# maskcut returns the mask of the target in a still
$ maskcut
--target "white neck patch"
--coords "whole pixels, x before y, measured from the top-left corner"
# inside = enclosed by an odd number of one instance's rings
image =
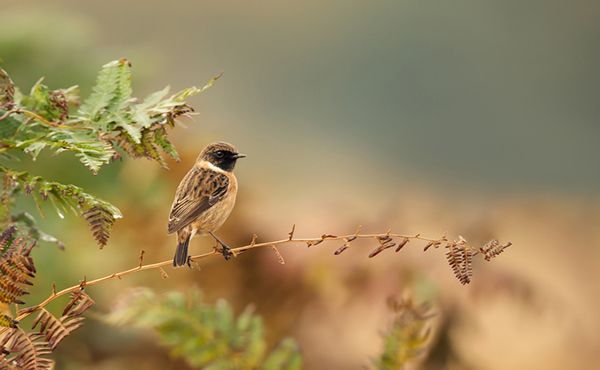
[[[210,169],[220,173],[224,173],[226,172],[222,169],[218,167],[207,161],[205,162],[208,168],[210,168]]]

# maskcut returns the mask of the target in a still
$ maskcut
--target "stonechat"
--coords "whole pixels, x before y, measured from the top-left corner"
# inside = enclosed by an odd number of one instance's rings
[[[215,142],[205,147],[200,154],[194,166],[186,175],[178,186],[173,204],[169,215],[168,234],[177,233],[177,239],[178,243],[173,262],[174,267],[189,265],[188,246],[191,238],[198,235],[205,235],[209,234],[222,246],[223,254],[227,261],[230,257],[230,248],[226,245],[213,234],[226,220],[234,207],[237,193],[237,180],[233,173],[237,160],[247,156],[242,154],[231,144],[224,142]]]

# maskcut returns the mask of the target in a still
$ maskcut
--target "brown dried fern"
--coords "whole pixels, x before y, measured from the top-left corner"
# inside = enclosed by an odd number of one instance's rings
[[[30,255],[31,250],[35,244],[35,241],[29,244],[25,242],[23,238],[12,239],[16,230],[13,226],[3,231],[0,237],[0,247],[2,251],[2,255],[0,258],[0,302],[8,304],[12,303],[23,304],[26,303],[17,298],[28,293],[18,284],[33,285],[33,283],[27,279],[33,277],[36,270],[34,266],[33,260]],[[15,327],[17,322],[6,316],[0,319],[0,326],[4,326]]]
[[[456,277],[463,285],[470,283],[470,276],[472,276],[472,257],[469,249],[465,248],[461,245],[457,244],[447,244],[448,251],[446,255],[447,260],[453,271]]]
[[[100,205],[98,205],[82,213],[82,215],[88,223],[89,227],[93,234],[101,249],[107,244],[115,219],[109,211]]]
[[[0,109],[4,109],[9,110],[14,106],[14,102],[13,97],[15,93],[15,88],[13,82],[7,73],[0,67]]]
[[[250,245],[232,249],[235,256],[246,250],[257,247],[270,246],[294,242],[305,242],[309,248],[320,244],[325,241],[332,241],[341,240],[345,243],[333,253],[338,255],[350,248],[350,243],[358,238],[371,239],[375,239],[379,246],[369,254],[369,258],[373,258],[385,250],[396,247],[395,251],[398,252],[412,240],[421,240],[426,242],[424,249],[425,252],[431,247],[437,249],[444,244],[447,249],[446,257],[457,279],[463,284],[468,284],[473,273],[472,264],[474,255],[481,254],[488,261],[500,254],[512,244],[510,242],[502,245],[495,239],[480,248],[476,248],[468,245],[466,240],[461,236],[451,241],[446,238],[446,232],[437,239],[422,237],[419,233],[413,236],[394,234],[389,230],[384,234],[360,234],[361,228],[360,226],[354,235],[338,236],[330,234],[323,234],[320,238],[302,239],[298,238],[294,239],[293,234],[295,230],[295,224],[289,238],[273,242],[257,243],[255,234]],[[194,257],[191,259],[206,257],[213,254],[220,253],[217,248],[213,253],[206,254]],[[394,238],[400,238],[399,243],[394,242]]]
[[[11,332],[6,335],[0,343],[3,349],[3,355],[2,362],[7,365],[1,369],[20,370],[47,370],[52,369],[54,363],[51,359],[44,357],[51,353],[48,343],[44,341],[39,341],[46,336],[42,333],[27,333],[20,328],[16,328]],[[7,358],[9,354],[14,354],[14,357]]]
[[[250,249],[261,247],[270,247],[276,254],[281,264],[284,258],[275,246],[290,243],[305,243],[309,247],[315,246],[325,241],[344,241],[342,247],[335,251],[336,255],[349,248],[350,243],[358,238],[369,239],[376,239],[378,243],[377,248],[369,254],[372,258],[385,250],[396,246],[395,251],[398,252],[412,240],[427,241],[426,250],[432,246],[436,249],[444,243],[450,257],[447,257],[458,279],[464,284],[469,283],[472,275],[472,260],[475,255],[482,254],[487,261],[493,258],[506,249],[511,243],[501,245],[496,241],[492,241],[483,247],[475,248],[468,245],[465,239],[459,236],[458,240],[448,241],[444,234],[439,239],[432,239],[423,237],[419,234],[412,236],[393,234],[390,229],[386,234],[360,234],[360,226],[355,234],[343,236],[337,236],[329,234],[324,234],[318,238],[294,238],[295,225],[286,239],[261,243],[256,242],[258,236],[254,235],[250,244],[245,246],[234,248],[230,251],[235,257]],[[80,284],[66,288],[58,292],[54,289],[53,294],[39,305],[23,309],[18,312],[17,320],[21,320],[42,309],[56,298],[66,294],[82,291],[86,286],[98,284],[115,279],[120,279],[124,276],[146,270],[156,269],[160,271],[163,278],[169,277],[161,267],[172,264],[171,260],[144,265],[143,261],[144,253],[141,254],[139,263],[133,268],[90,281],[84,279]],[[195,264],[195,260],[213,256],[222,255],[222,251],[216,248],[211,252],[190,257],[190,261]],[[74,317],[79,315],[93,303],[85,301],[77,305],[78,309],[73,311]],[[392,240],[394,238],[400,238],[397,247]],[[9,328],[0,328],[0,335],[6,332]],[[76,322],[73,326],[74,330],[81,325]],[[71,304],[78,301],[72,297]],[[0,236],[0,244],[2,241],[2,236]]]
[[[6,229],[0,234],[0,251],[3,251],[2,252],[9,246],[9,242],[12,237],[14,232],[15,232],[15,226],[11,226]]]
[[[20,316],[25,316],[34,312],[40,311],[32,326],[32,330],[39,326],[39,331],[28,333],[17,327],[7,334],[0,343],[2,350],[0,369],[31,370],[44,370],[52,368],[53,361],[45,357],[55,350],[59,343],[75,330],[83,326],[84,317],[80,317],[94,302],[82,289],[71,293],[71,299],[65,308],[61,317],[57,318],[44,308],[39,306],[19,311]],[[9,358],[11,354],[15,355]]]
[[[32,326],[33,330],[40,323],[39,333],[46,334],[45,339],[52,352],[56,348],[58,344],[72,332],[84,325],[83,321],[85,318],[80,316],[89,308],[94,304],[93,300],[81,290],[71,293],[71,300],[64,310],[61,318],[57,318],[44,308],[42,307]]]
[[[6,315],[0,315],[0,325],[5,327],[0,332],[4,333],[0,346],[2,350],[0,357],[0,369],[29,370],[39,370],[52,369],[53,361],[43,356],[50,354],[62,340],[72,332],[83,325],[83,318],[78,317],[93,304],[91,298],[84,293],[82,285],[79,290],[75,291],[71,294],[71,299],[60,318],[55,317],[41,305],[27,308],[18,312],[19,318],[23,318],[34,312],[40,311],[31,328],[36,329],[39,323],[39,332],[27,333],[17,326],[20,322]],[[30,253],[36,241],[29,243],[22,238],[14,238],[17,229],[12,225],[0,234],[0,250],[2,254],[0,258],[0,301],[8,304],[12,303],[25,304],[18,297],[28,293],[20,285],[33,285],[29,278],[33,277],[36,270]]]
[[[500,246],[498,239],[493,239],[484,246],[479,249],[479,252],[485,255],[485,260],[488,261],[500,254],[507,248],[513,244],[509,242]]]

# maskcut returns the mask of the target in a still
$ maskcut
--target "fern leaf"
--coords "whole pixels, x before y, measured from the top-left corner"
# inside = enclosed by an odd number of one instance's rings
[[[118,68],[117,87],[118,109],[122,109],[126,105],[128,104],[128,100],[131,99],[132,94],[131,81],[131,63],[124,59],[122,59],[118,61],[119,63]]]
[[[139,143],[138,143],[129,135],[124,131],[117,136],[115,140],[116,144],[120,146],[124,150],[132,157],[136,159],[139,158],[144,157],[146,152],[144,147]]]
[[[149,159],[153,159],[160,163],[163,167],[168,168],[166,163],[158,151],[158,147],[156,135],[157,130],[144,129],[141,133],[141,141],[137,142],[129,135],[126,133],[121,133],[116,139],[117,144],[123,148],[128,154],[134,158],[139,158],[144,157]],[[168,149],[169,147],[167,143],[163,137],[161,137],[163,143]]]
[[[165,295],[158,295],[148,289],[136,289],[133,293],[127,296],[121,304],[105,317],[105,321],[114,324],[125,325],[150,326],[158,332],[162,342],[171,347],[173,356],[182,356],[194,367],[209,369],[225,368],[240,369],[286,369],[295,370],[301,368],[301,357],[297,344],[291,340],[286,340],[265,360],[265,341],[262,320],[248,309],[236,319],[230,306],[222,299],[213,307],[202,303],[200,291],[192,289],[187,297],[178,292],[170,292]]]
[[[55,153],[55,156],[67,150],[76,152],[76,156],[80,158],[80,161],[96,175],[103,164],[108,164],[113,157],[116,150],[108,143],[101,141],[80,141],[77,139],[67,139],[53,144],[53,147],[60,147]]]
[[[19,322],[13,319],[9,316],[5,314],[0,314],[0,326],[2,327],[17,328],[17,324],[19,324]]]
[[[153,93],[144,99],[143,103],[139,106],[145,109],[150,109],[160,102],[168,93],[170,90],[170,86],[168,86],[161,90],[154,93]]]
[[[22,124],[19,120],[13,118],[13,116],[9,116],[4,119],[0,125],[0,139],[5,139],[9,140],[14,137],[15,137],[18,131]],[[0,116],[6,113],[0,108]],[[10,140],[2,144],[3,146],[8,144],[9,146]],[[1,95],[0,98],[1,100]]]
[[[171,99],[176,102],[181,101],[186,98],[190,96],[201,92],[210,87],[216,80],[222,76],[222,71],[221,74],[220,74],[212,79],[203,87],[199,89],[195,87],[192,87],[181,91],[174,95]]]
[[[86,211],[82,215],[88,223],[89,227],[93,234],[101,249],[106,245],[115,220],[113,214],[100,205],[98,205]]]
[[[95,303],[88,295],[83,292],[83,289],[75,292],[71,293],[70,297],[71,299],[69,303],[63,311],[62,315],[68,317],[74,317],[79,316],[82,314]]]
[[[446,254],[447,260],[453,271],[457,279],[464,285],[470,283],[470,276],[472,276],[472,255],[469,249],[459,244],[454,243],[450,243],[447,245],[448,251]]]
[[[17,298],[29,293],[22,289],[18,284],[33,285],[28,279],[28,277],[33,277],[36,270],[33,263],[33,259],[29,255],[31,250],[35,244],[35,241],[29,245],[25,242],[23,238],[17,238],[11,242],[12,237],[16,230],[15,226],[4,230],[0,237],[0,243],[3,247],[4,252],[0,258],[0,301],[7,304],[13,303],[23,304],[24,302]],[[13,327],[16,323],[9,316],[0,317],[0,326],[6,326]]]
[[[84,317],[79,317],[86,310],[94,304],[93,300],[86,294],[82,291],[78,291],[71,294],[71,300],[65,309],[62,317],[57,318],[44,308],[41,308],[39,313],[32,325],[33,330],[39,325],[39,334],[45,334],[45,340],[52,351],[54,351],[60,342],[67,337],[70,333],[84,325],[83,321]],[[71,311],[74,307],[76,308]]]
[[[166,163],[158,151],[158,145],[156,144],[155,131],[145,130],[142,133],[142,138],[141,143],[144,147],[146,156],[159,162],[162,167],[167,168],[167,164]]]
[[[32,88],[29,95],[23,97],[20,104],[23,109],[39,113],[35,115],[30,115],[35,121],[48,125],[47,121],[56,124],[63,124],[68,117],[69,101],[70,98],[61,90],[51,91],[46,85],[42,84],[44,78],[40,78]],[[49,126],[45,129],[51,129]]]
[[[148,107],[144,104],[139,104],[134,106],[131,115],[131,119],[138,125],[143,128],[147,128],[151,127],[153,123],[150,117],[150,112],[149,114]]]
[[[103,164],[107,164],[113,157],[114,151],[110,145],[103,143],[86,143],[86,147],[78,147],[75,155],[80,158],[80,162],[82,163],[96,175],[100,169]]]
[[[2,344],[4,347],[10,340],[10,345],[6,347],[9,353],[16,353],[15,356],[6,359],[7,362],[14,364],[16,369],[23,370],[50,370],[53,366],[54,362],[50,359],[43,357],[48,355],[51,351],[47,342],[39,340],[44,338],[44,334],[36,333],[25,333],[22,329],[17,328],[3,339]]]
[[[500,254],[507,248],[513,244],[509,242],[503,245],[500,245],[498,240],[497,239],[493,239],[484,246],[480,248],[480,252],[485,255],[485,260],[489,261],[493,258]]]
[[[262,370],[301,370],[303,367],[303,361],[300,349],[296,341],[290,338],[284,338],[279,344],[273,352],[266,359],[261,367]]]
[[[429,331],[426,327],[427,322],[432,316],[429,312],[429,307],[425,304],[416,306],[411,299],[409,299],[398,302],[390,298],[389,305],[396,315],[390,331],[384,337],[384,350],[374,363],[374,368],[380,370],[390,370],[403,369],[408,361],[415,359],[424,352],[426,343],[429,339]]]
[[[13,107],[14,103],[13,97],[15,93],[15,89],[14,84],[9,75],[0,67],[0,109],[4,109],[8,110]]]
[[[40,328],[38,332],[27,333],[20,328],[17,328],[3,337],[0,344],[3,349],[1,356],[4,364],[9,363],[15,365],[14,369],[43,370],[53,368],[53,361],[45,357],[55,350],[59,343],[74,331],[82,326],[84,318],[79,316],[85,312],[94,302],[87,294],[80,290],[71,294],[71,300],[65,309],[62,317],[57,318],[44,308],[31,308],[20,310],[19,314],[34,312],[39,309],[40,313],[33,322],[32,329]],[[12,353],[13,357],[7,358]]]
[[[13,280],[6,276],[0,276],[0,302],[7,304],[13,303],[22,304],[26,303],[16,298],[25,294],[29,294],[29,292],[24,291],[21,287],[16,284]]]
[[[166,153],[178,162],[180,161],[178,153],[168,138],[165,126],[156,130],[154,136],[156,144]]]
[[[0,233],[0,250],[4,253],[6,248],[10,247],[10,242],[16,229],[14,225],[13,225],[2,231],[1,235]]]
[[[77,186],[60,184],[56,182],[49,182],[38,176],[34,176],[26,172],[16,172],[0,165],[0,173],[5,173],[13,180],[24,193],[32,195],[43,217],[43,213],[39,196],[45,201],[49,199],[59,214],[72,210],[76,214],[82,213],[82,209],[89,209],[83,213],[100,245],[106,245],[114,220],[122,217],[120,210],[111,204],[97,197],[87,193]],[[55,238],[42,232],[35,227],[35,221],[30,215],[23,213],[11,216],[13,222],[29,230],[32,236],[39,240],[55,242],[62,248],[62,243]]]
[[[19,140],[15,140],[15,147],[31,155],[31,157],[35,159],[39,154],[41,150],[48,146],[48,142],[43,137],[38,137],[31,139],[23,141]]]
[[[33,278],[36,271],[30,252],[35,245],[35,240],[28,245],[24,238],[17,238],[6,248],[5,248],[0,260],[0,269],[4,271],[4,277],[10,277],[16,283],[24,283],[28,285],[33,285],[21,276],[23,274]],[[2,240],[5,240],[6,236],[4,235],[7,231],[10,235],[16,231],[16,227],[10,227],[2,233]],[[2,267],[2,263],[9,266]]]
[[[120,127],[124,129],[134,142],[140,143],[142,135],[141,129],[136,125],[132,121],[129,117],[125,116],[122,112],[117,112],[113,114],[113,119],[114,117],[116,123],[116,127]]]
[[[103,68],[99,74],[95,85],[92,89],[93,93],[85,100],[80,109],[80,113],[90,117],[93,121],[97,120],[97,116],[102,110],[106,110],[115,96],[118,85],[120,75],[119,68],[122,64],[120,61],[113,61],[103,66]]]

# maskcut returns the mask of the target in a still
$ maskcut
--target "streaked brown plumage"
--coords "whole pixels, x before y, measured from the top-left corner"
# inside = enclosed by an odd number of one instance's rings
[[[238,159],[247,156],[239,153],[233,145],[223,142],[215,142],[205,147],[200,154],[194,166],[186,175],[178,186],[173,204],[169,215],[168,234],[177,233],[178,244],[172,266],[177,267],[189,264],[188,255],[188,247],[190,239],[197,235],[205,235],[210,234],[221,244],[225,258],[229,259],[228,247],[213,234],[225,221],[234,207],[237,191],[237,180],[232,172]]]

